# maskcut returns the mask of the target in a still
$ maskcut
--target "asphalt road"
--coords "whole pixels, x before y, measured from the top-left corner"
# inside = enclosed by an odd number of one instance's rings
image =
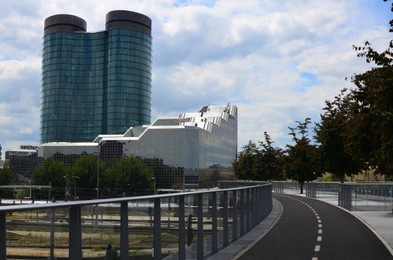
[[[343,259],[348,260],[376,260],[393,259],[393,257],[383,244],[372,231],[356,218],[347,212],[327,203],[320,201],[298,196],[288,195],[275,195],[274,197],[279,200],[283,207],[283,212],[280,219],[270,232],[266,235],[238,259],[244,260],[257,259],[271,260],[290,259],[296,260],[298,259],[315,260],[339,260]]]

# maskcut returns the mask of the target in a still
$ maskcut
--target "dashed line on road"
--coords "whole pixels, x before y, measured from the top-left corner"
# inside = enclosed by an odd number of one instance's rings
[[[305,202],[301,200],[293,198],[294,197],[287,197],[298,201],[306,206],[311,209],[311,210],[314,214],[317,220],[318,226],[318,234],[315,247],[314,250],[314,255],[312,258],[312,260],[318,260],[318,255],[321,249],[321,247],[320,243],[322,240],[322,236],[323,230],[322,221],[316,210],[311,206]]]

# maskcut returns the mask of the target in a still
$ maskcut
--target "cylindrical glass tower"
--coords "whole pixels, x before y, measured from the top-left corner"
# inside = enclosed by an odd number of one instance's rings
[[[55,15],[46,19],[43,42],[40,142],[90,142],[100,134],[122,134],[131,126],[146,124],[150,124],[151,104],[151,73],[152,51],[151,20],[146,16],[138,13],[127,11],[112,11],[107,14],[106,21],[106,30],[94,33],[86,33],[86,22],[81,18],[70,15]]]

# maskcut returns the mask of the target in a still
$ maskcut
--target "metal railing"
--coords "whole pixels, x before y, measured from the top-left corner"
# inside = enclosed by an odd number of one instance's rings
[[[10,259],[28,255],[30,259],[95,259],[119,259],[125,259],[150,256],[156,259],[203,259],[218,252],[222,248],[227,246],[249,231],[264,219],[270,212],[272,208],[272,184],[259,184],[253,186],[159,195],[82,201],[62,202],[26,205],[4,205],[0,207],[0,259]]]
[[[339,190],[338,205],[349,210],[374,211],[393,211],[393,183],[344,183],[339,186]]]
[[[332,203],[349,210],[356,211],[358,210],[363,211],[393,211],[393,183],[389,182],[385,183],[379,182],[362,183],[348,182],[343,183],[335,182],[308,182],[304,184],[304,190],[305,196],[332,202]],[[297,183],[289,182],[273,182],[273,192],[282,193],[300,193],[300,188]]]

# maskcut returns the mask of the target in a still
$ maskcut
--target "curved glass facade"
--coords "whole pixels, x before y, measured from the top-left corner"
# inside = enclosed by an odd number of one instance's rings
[[[46,20],[45,34],[43,40],[42,82],[41,93],[41,120],[40,139],[41,143],[54,142],[90,142],[100,134],[122,134],[131,126],[146,124],[150,124],[151,104],[151,68],[152,38],[150,32],[151,25],[148,17],[136,13],[124,11],[113,11],[107,15],[107,30],[95,33],[88,33],[84,31],[85,25],[83,20],[75,16],[61,15],[50,17]]]

